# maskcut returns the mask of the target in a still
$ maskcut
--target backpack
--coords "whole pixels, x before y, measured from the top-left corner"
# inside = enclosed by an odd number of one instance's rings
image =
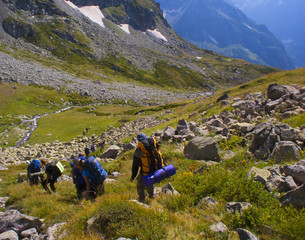
[[[58,161],[59,162],[52,162],[47,165],[48,166],[46,167],[51,169],[51,173],[53,177],[54,178],[56,179],[61,176],[64,170],[64,166]]]
[[[157,141],[153,138],[148,138],[147,140],[148,144],[146,144],[142,142],[143,145],[149,154],[148,157],[149,168],[149,172],[152,173],[159,169],[161,169],[164,165],[163,159],[161,154],[157,148]]]
[[[41,171],[40,162],[39,160],[32,160],[28,167],[28,170],[30,174],[34,173],[39,172]]]
[[[93,157],[89,157],[85,162],[85,166],[91,173],[96,180],[100,183],[101,183],[105,180],[108,175],[107,171],[104,169],[103,168],[101,164]]]

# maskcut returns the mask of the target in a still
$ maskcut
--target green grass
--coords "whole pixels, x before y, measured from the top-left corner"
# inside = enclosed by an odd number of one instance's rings
[[[38,123],[39,126],[35,132],[31,136],[29,143],[31,144],[36,143],[51,142],[55,140],[65,141],[69,141],[79,135],[83,134],[84,129],[89,128],[88,135],[92,134],[101,135],[110,125],[114,127],[118,127],[122,122],[118,121],[124,118],[122,115],[118,114],[116,116],[115,111],[122,111],[126,108],[122,107],[118,107],[110,106],[109,109],[106,105],[98,109],[97,112],[102,114],[86,112],[87,107],[81,108],[75,108],[65,111],[61,113],[49,115],[40,119]],[[131,116],[127,116],[131,120],[136,117]]]

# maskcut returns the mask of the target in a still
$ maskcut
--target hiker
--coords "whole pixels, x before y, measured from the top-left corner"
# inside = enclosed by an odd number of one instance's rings
[[[86,189],[86,183],[84,178],[82,175],[82,171],[75,166],[75,161],[77,161],[77,159],[83,160],[85,161],[86,160],[84,156],[80,154],[79,154],[78,158],[75,158],[71,164],[70,165],[72,169],[71,172],[71,176],[75,185],[77,194],[77,197],[80,201],[82,198],[82,191],[83,193]]]
[[[164,163],[160,152],[159,151],[160,145],[155,138],[149,138],[143,133],[139,133],[137,136],[138,143],[138,147],[135,151],[133,159],[132,172],[131,181],[132,183],[137,176],[137,189],[138,197],[140,202],[145,202],[145,188],[147,188],[147,191],[150,199],[154,197],[154,185],[149,185],[151,186],[145,187],[143,181],[143,177],[149,175],[147,174],[153,173],[157,170],[163,167]],[[138,171],[140,167],[140,172]]]
[[[41,170],[40,161],[36,159],[34,159],[30,162],[31,161],[27,161],[28,165],[27,170],[27,177],[29,181],[31,186],[34,185],[38,185],[39,183],[39,177]]]
[[[85,151],[85,155],[87,159],[90,157],[90,150],[87,146],[84,150]]]
[[[49,193],[51,193],[50,188],[49,190],[48,184],[50,184],[50,187],[53,192],[56,192],[56,189],[54,184],[56,183],[58,178],[61,176],[64,169],[63,165],[58,161],[58,162],[53,161],[49,162],[46,161],[46,159],[41,159],[40,161],[43,166],[45,166],[46,179],[42,180],[41,185],[42,183],[43,188]]]
[[[104,192],[104,181],[108,175],[107,172],[101,165],[94,157],[88,157],[90,158],[84,160],[82,159],[78,159],[75,161],[75,165],[78,169],[82,171],[82,176],[83,176],[86,183],[86,186],[84,196],[87,200],[91,199],[92,200],[96,198],[97,196],[101,196]]]
[[[94,145],[90,145],[92,146],[90,148],[91,152],[95,152],[96,150]]]

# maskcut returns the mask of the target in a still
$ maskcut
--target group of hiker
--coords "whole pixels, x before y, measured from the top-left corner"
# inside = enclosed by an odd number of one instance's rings
[[[131,181],[132,183],[136,177],[137,179],[137,192],[139,201],[144,202],[145,200],[145,189],[147,189],[149,198],[154,198],[154,182],[147,184],[149,177],[153,176],[153,173],[165,166],[160,151],[160,143],[157,142],[155,138],[148,137],[143,133],[137,134],[138,146],[135,151],[133,159]],[[90,149],[85,147],[85,153],[79,153],[77,157],[71,162],[71,176],[76,189],[77,197],[79,199],[83,199],[92,200],[104,193],[104,181],[107,177],[108,173],[102,166],[96,158],[90,155],[90,151],[94,152],[95,148],[91,146]],[[64,169],[63,165],[59,162],[47,162],[44,158],[39,161],[35,159],[28,163],[28,178],[31,185],[36,185],[40,182],[44,189],[49,193],[56,192],[55,184],[60,176],[61,176]],[[46,172],[41,172],[43,167]],[[48,186],[50,184],[51,192]]]

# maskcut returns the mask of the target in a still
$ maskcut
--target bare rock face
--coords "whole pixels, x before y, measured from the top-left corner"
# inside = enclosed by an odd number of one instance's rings
[[[195,137],[184,149],[184,154],[188,159],[197,160],[209,160],[219,162],[220,158],[217,144],[212,138],[200,137]]]

